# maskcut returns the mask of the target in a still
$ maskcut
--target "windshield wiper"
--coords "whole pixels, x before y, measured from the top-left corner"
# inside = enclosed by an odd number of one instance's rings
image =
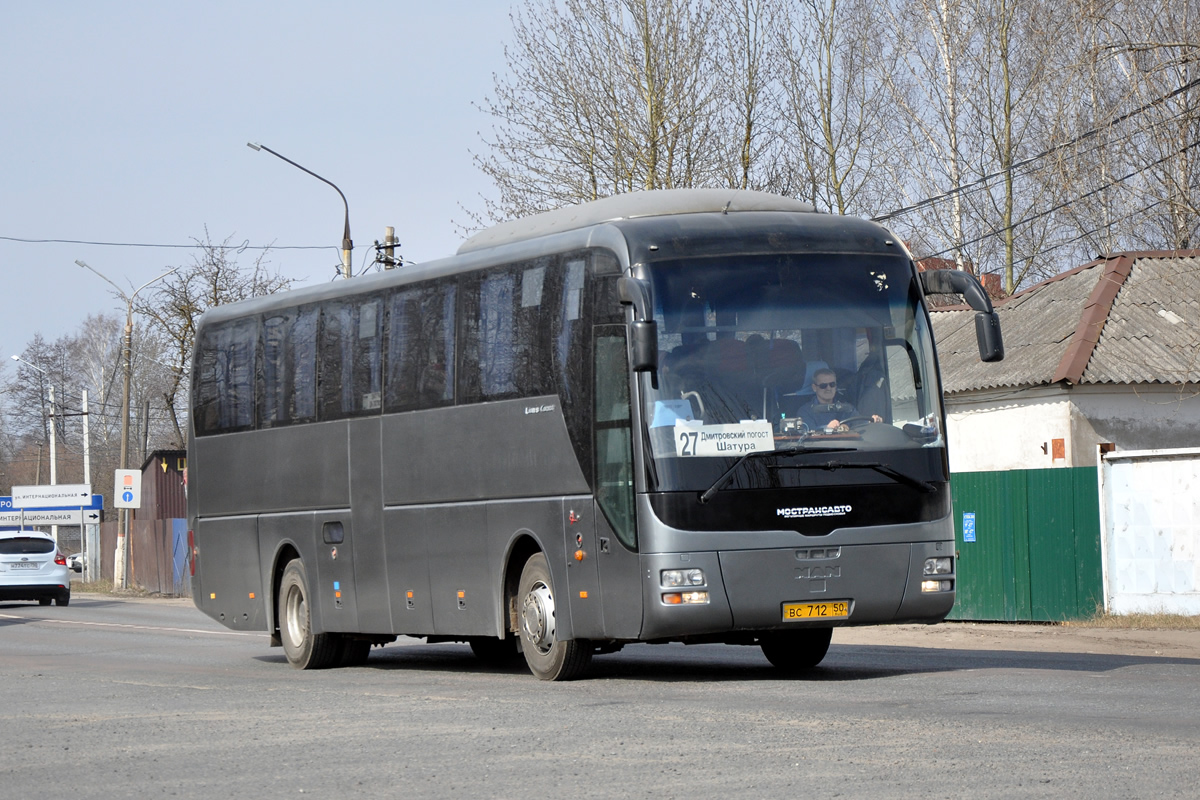
[[[885,464],[877,462],[852,462],[830,461],[821,463],[797,465],[773,465],[768,469],[783,470],[822,469],[829,471],[848,468],[855,468],[870,469],[893,479],[898,482],[926,493],[932,493],[937,491],[937,487],[928,482],[899,471]]]
[[[706,504],[711,497],[720,490],[732,475],[743,463],[752,458],[770,456],[792,456],[803,453],[842,452],[856,448],[838,447],[808,448],[801,446],[796,446],[788,449],[752,451],[741,456],[705,491],[699,495],[698,501],[702,504]],[[803,467],[781,467],[777,465],[773,468],[805,468]]]

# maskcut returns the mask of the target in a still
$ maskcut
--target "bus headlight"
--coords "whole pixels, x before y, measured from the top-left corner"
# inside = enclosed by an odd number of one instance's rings
[[[953,572],[953,559],[950,557],[934,557],[925,559],[923,574],[928,575],[948,574]]]
[[[921,584],[921,593],[946,592],[951,591],[953,587],[953,580],[924,580]]]
[[[670,593],[666,593],[662,594],[662,602],[667,605],[696,604],[709,604],[709,593],[706,591],[692,591],[694,592]]]
[[[660,585],[665,588],[699,586],[705,585],[705,577],[702,569],[688,569],[686,570],[663,570],[660,575]]]

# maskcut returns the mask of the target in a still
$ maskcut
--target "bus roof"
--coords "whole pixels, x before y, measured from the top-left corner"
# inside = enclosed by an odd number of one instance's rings
[[[750,211],[779,211],[803,213],[815,213],[813,205],[794,199],[757,191],[726,189],[674,189],[625,193],[497,224],[467,239],[456,252],[463,254],[619,220],[696,213],[728,213]]]

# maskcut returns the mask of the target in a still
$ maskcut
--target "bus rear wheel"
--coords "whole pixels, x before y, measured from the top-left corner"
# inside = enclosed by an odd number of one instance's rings
[[[805,671],[818,665],[827,653],[832,638],[832,628],[806,628],[793,631],[766,633],[760,640],[760,646],[764,654],[773,666],[785,672],[794,673]]]
[[[524,657],[532,673],[541,680],[556,681],[571,680],[581,676],[590,664],[593,651],[591,642],[580,640],[562,640],[558,638],[555,594],[545,554],[537,553],[530,557],[523,568],[519,582],[518,599],[519,633]]]
[[[343,649],[341,637],[334,633],[314,634],[311,627],[311,609],[307,600],[310,595],[304,566],[302,560],[294,559],[285,568],[281,582],[278,599],[278,621],[282,646],[289,663],[297,669],[319,669],[334,666],[342,659]]]

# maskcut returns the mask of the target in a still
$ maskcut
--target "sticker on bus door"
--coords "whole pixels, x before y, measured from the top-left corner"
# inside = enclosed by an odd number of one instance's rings
[[[676,454],[681,457],[718,457],[739,456],[754,452],[775,450],[773,433],[770,423],[764,420],[753,420],[732,424],[705,425],[701,422],[678,420],[674,426]]]

